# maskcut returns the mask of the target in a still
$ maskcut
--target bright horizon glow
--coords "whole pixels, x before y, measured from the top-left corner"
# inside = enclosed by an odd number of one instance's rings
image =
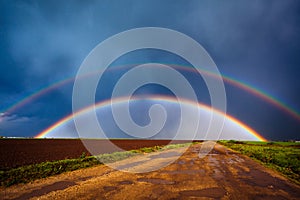
[[[98,109],[107,106],[111,104],[111,100],[108,100],[97,103],[97,104],[86,107],[75,113],[67,116],[49,127],[35,136],[35,138],[43,138],[56,129],[62,126],[71,120],[75,117],[85,114],[89,112],[95,107]],[[225,119],[228,120],[244,130],[250,135],[251,135],[260,141],[267,141],[266,139],[254,130],[242,122],[237,119],[222,112],[218,110],[214,109],[217,113],[223,116],[225,116]],[[188,105],[195,106],[204,110],[208,111],[212,109],[210,106],[190,101],[191,100],[184,100],[184,103]],[[176,98],[164,96],[153,96],[148,100],[159,100],[176,103],[177,102]],[[128,98],[121,97],[114,100],[112,101],[115,103],[119,103],[123,102]],[[139,98],[135,98],[131,100],[139,100]]]

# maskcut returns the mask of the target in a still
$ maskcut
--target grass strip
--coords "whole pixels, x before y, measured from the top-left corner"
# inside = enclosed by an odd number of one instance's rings
[[[219,143],[241,153],[251,158],[260,162],[265,166],[275,170],[279,172],[286,177],[298,184],[300,184],[300,144],[295,142],[248,142],[234,141],[219,141]]]
[[[145,147],[135,150],[116,152],[108,154],[103,154],[95,156],[85,156],[85,152],[79,158],[75,159],[68,159],[56,161],[49,162],[45,162],[37,164],[28,165],[3,171],[0,171],[0,185],[7,187],[16,184],[23,183],[27,183],[33,181],[37,179],[45,178],[54,175],[61,174],[61,173],[94,166],[105,163],[115,162],[121,160],[138,155],[154,152],[177,148],[184,147],[191,145],[191,143],[185,143],[181,144],[172,144],[164,146]]]

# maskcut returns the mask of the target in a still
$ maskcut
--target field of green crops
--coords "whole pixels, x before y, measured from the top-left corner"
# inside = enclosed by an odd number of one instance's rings
[[[260,162],[264,165],[270,168],[274,169],[278,171],[285,176],[300,185],[300,143],[294,142],[248,142],[234,141],[219,141],[219,143],[224,145],[232,149],[248,156]]]

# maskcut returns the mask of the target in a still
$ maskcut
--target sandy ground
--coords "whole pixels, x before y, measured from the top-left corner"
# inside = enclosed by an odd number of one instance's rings
[[[193,146],[174,162],[166,167],[151,172],[139,173],[133,173],[116,170],[104,165],[66,173],[33,182],[34,183],[16,185],[8,188],[1,188],[0,193],[0,199],[111,199],[240,199],[300,199],[300,187],[292,183],[277,173],[265,168],[256,162],[244,156],[234,152],[221,145],[216,145],[214,149],[205,157],[201,160],[198,155],[200,144]],[[182,153],[183,149],[174,149],[157,153],[153,153],[131,158],[115,163],[114,166],[126,171],[145,171],[170,162],[174,156]]]

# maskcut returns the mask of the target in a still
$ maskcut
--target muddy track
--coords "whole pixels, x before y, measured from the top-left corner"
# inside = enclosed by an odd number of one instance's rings
[[[0,194],[5,199],[26,199],[30,198],[37,199],[240,199],[300,199],[300,187],[292,183],[277,173],[265,168],[249,158],[234,152],[221,145],[216,145],[214,149],[205,157],[201,160],[198,155],[200,144],[193,146],[181,156],[178,160],[164,168],[151,172],[134,174],[132,173],[115,170],[106,166],[99,166],[67,173],[41,180],[36,181],[33,183],[13,186],[8,188],[2,188]],[[131,158],[115,163],[115,166],[120,167],[124,170],[141,169],[161,163],[166,161],[182,151],[182,149],[174,149],[158,153],[147,154],[140,157]]]

